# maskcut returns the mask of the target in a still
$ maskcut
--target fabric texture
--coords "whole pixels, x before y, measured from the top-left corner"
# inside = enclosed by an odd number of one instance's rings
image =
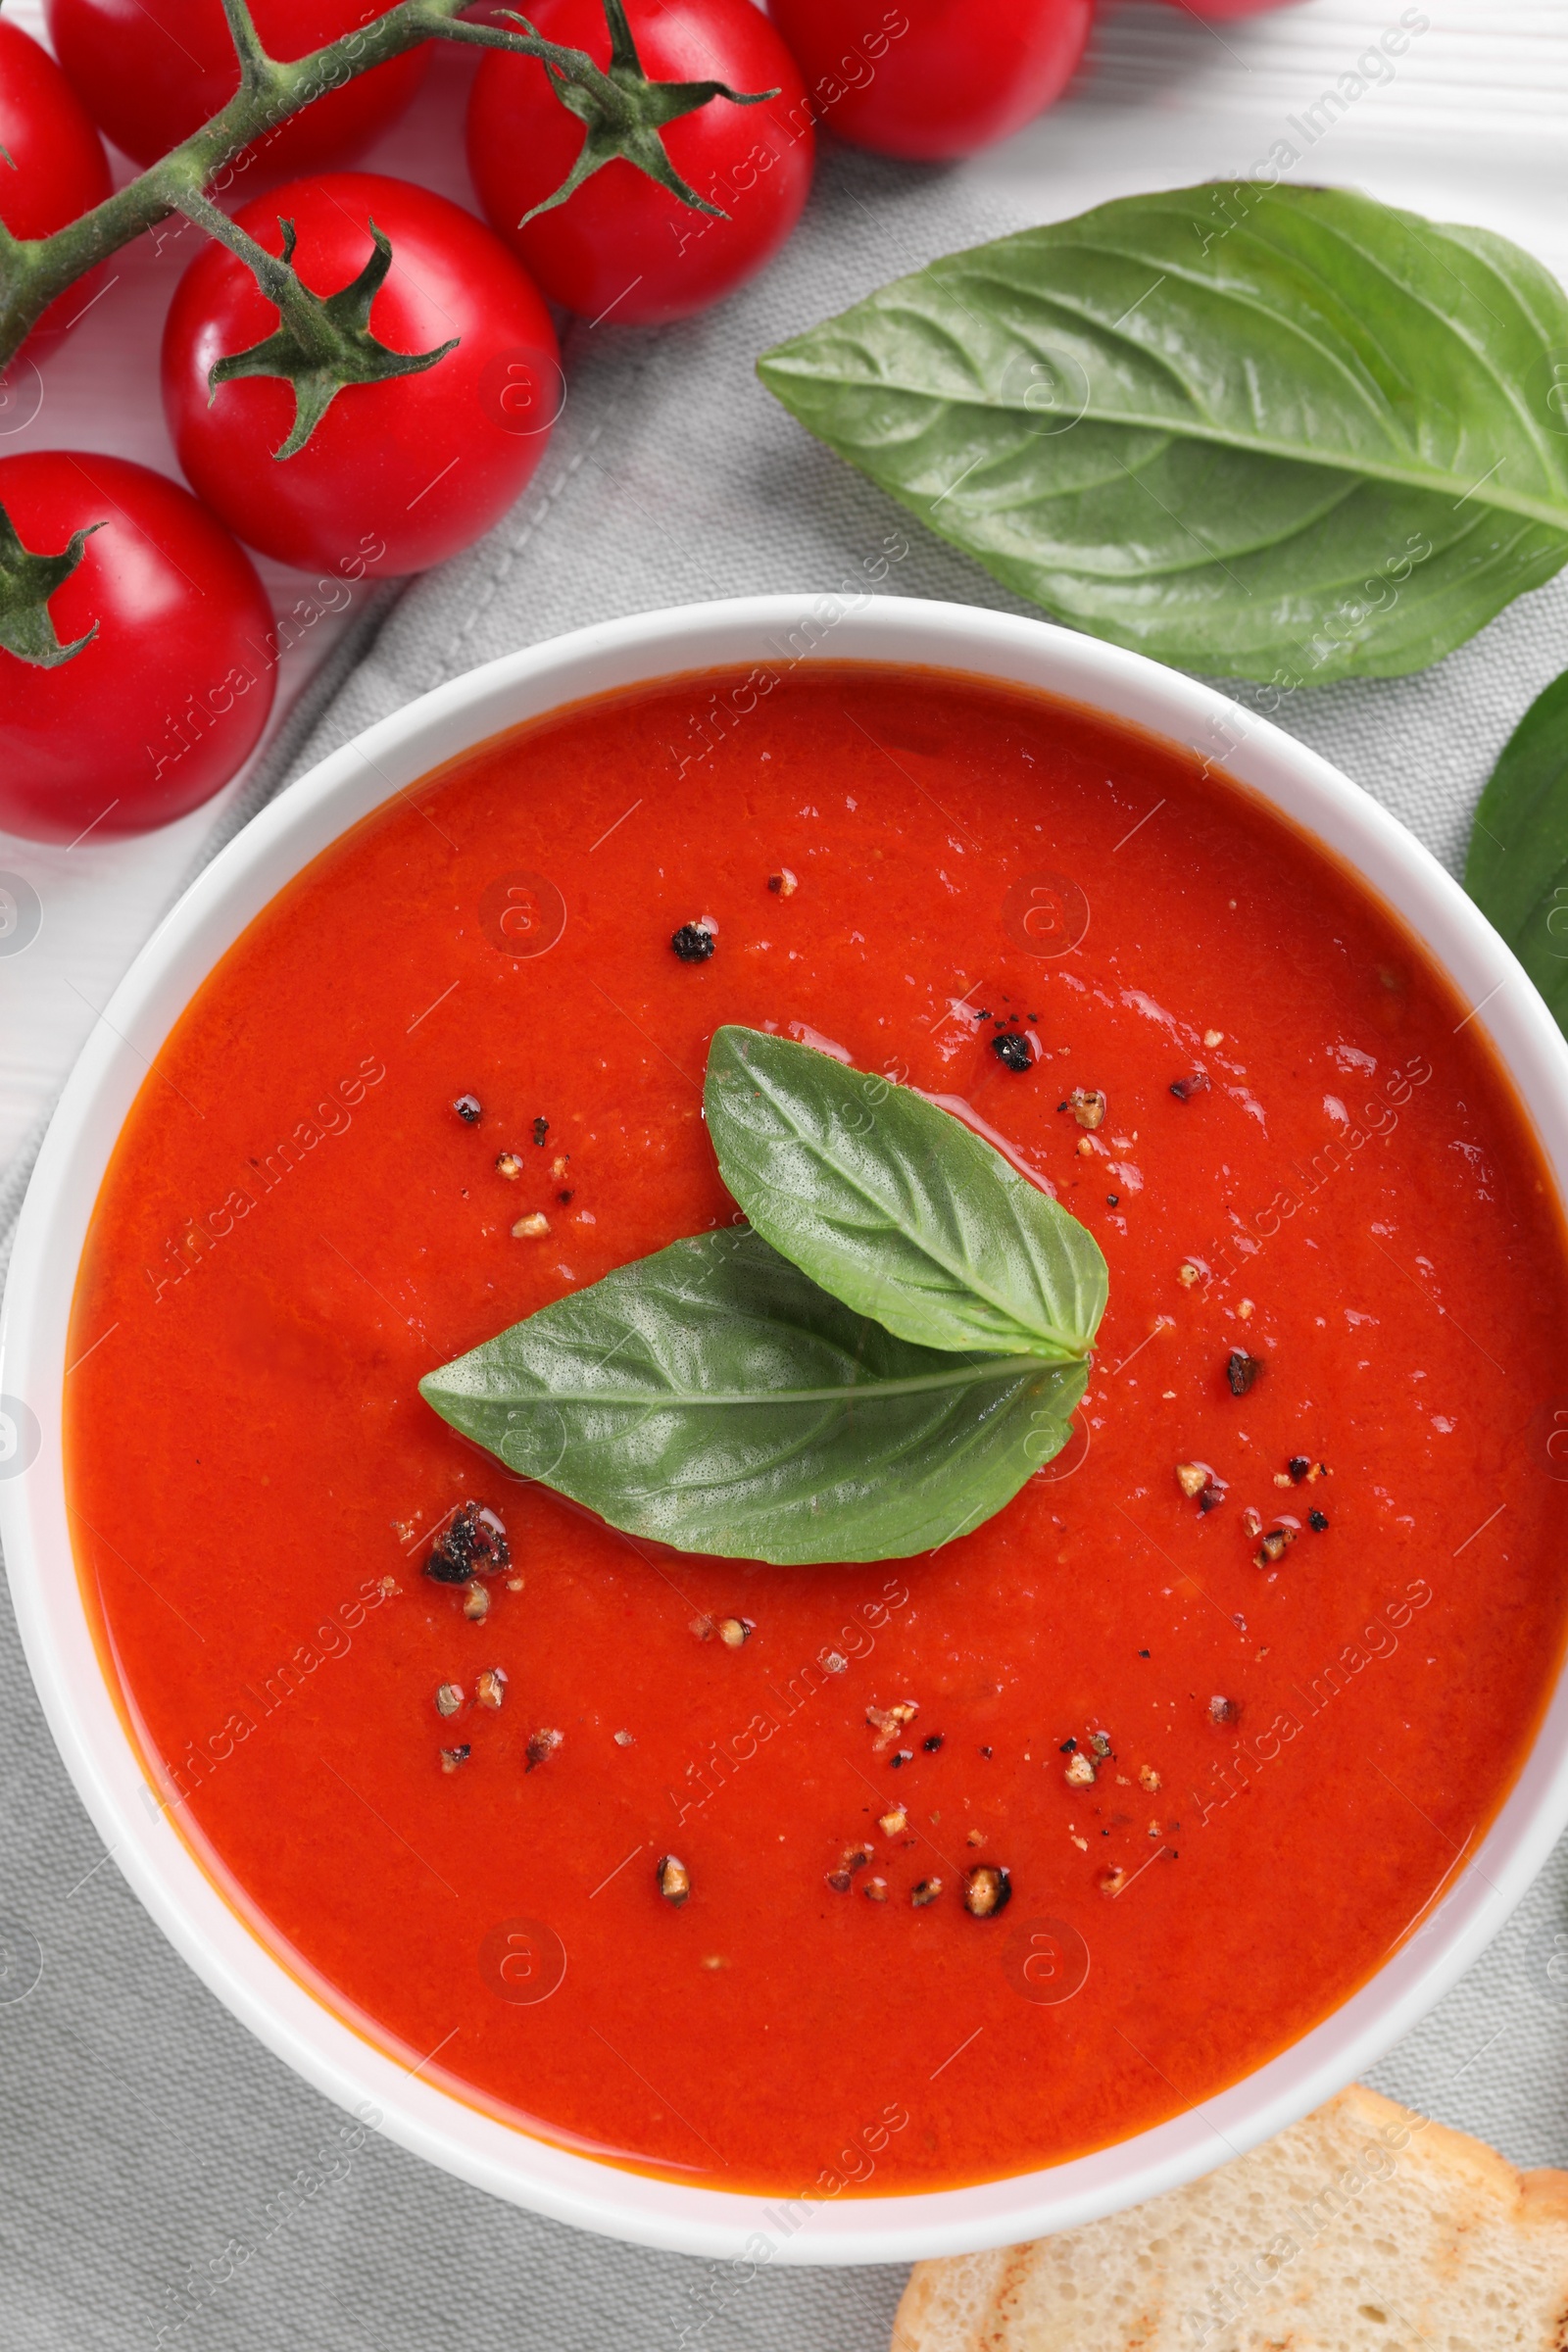
[[[1,1977],[0,2342],[40,2352],[126,2352],[162,2341],[200,2351],[438,2352],[521,2346],[603,2352],[878,2351],[886,2342],[902,2272],[776,2269],[715,2294],[705,2266],[594,2239],[506,2208],[374,2137],[348,2159],[346,2177],[310,2190],[343,2120],[235,2025],[163,1940],[101,1850],[55,1754],[6,1614],[0,1630],[0,1902],[9,1974]],[[474,663],[604,616],[751,591],[860,589],[889,555],[885,592],[1027,610],[810,441],[763,392],[751,369],[756,353],[898,272],[1026,220],[994,196],[965,212],[946,174],[894,171],[841,151],[828,157],[802,232],[761,283],[717,313],[656,335],[577,328],[567,342],[569,399],[531,493],[488,540],[368,619],[349,675],[332,674],[280,744],[256,795],[280,787],[369,722]],[[1568,581],[1519,602],[1472,644],[1422,677],[1298,693],[1280,719],[1391,808],[1453,870],[1460,865],[1469,812],[1494,757],[1528,703],[1564,662]],[[1568,2162],[1568,1991],[1547,1971],[1558,1930],[1568,1928],[1568,1853],[1560,1852],[1497,1942],[1440,2008],[1372,2076],[1378,2087],[1491,2139],[1518,2163]],[[15,1998],[37,1946],[43,1973],[26,1997]]]

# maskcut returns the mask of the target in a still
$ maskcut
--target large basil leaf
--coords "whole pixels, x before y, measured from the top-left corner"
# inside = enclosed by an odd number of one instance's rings
[[[1404,673],[1434,662],[1568,561],[1568,298],[1544,269],[1508,241],[1479,228],[1436,224],[1348,191],[1249,182],[1133,197],[943,260],[762,356],[761,380],[815,434],[1009,586],[1089,631],[1193,669],[1294,685]]]
[[[1517,955],[1560,1025],[1568,1031],[1568,672],[1564,672],[1536,699],[1503,749],[1476,811],[1464,875],[1466,889]]]
[[[829,1297],[759,1236],[742,1227],[684,1240],[545,1308],[421,1381],[421,1394],[444,1418],[521,1474],[544,1481],[625,1531],[687,1549],[789,1564],[896,1558],[942,1544],[989,1519],[1064,1442],[1088,1370],[1015,1357],[971,1359],[907,1345]]]
[[[807,1045],[728,1025],[712,1037],[705,1090],[705,1114],[724,1181],[756,1230],[836,1297],[903,1338],[928,1348],[1025,1353],[1058,1361],[1085,1355],[1104,1308],[1108,1278],[1101,1250],[1086,1229],[960,1121],[906,1088],[853,1069]]]

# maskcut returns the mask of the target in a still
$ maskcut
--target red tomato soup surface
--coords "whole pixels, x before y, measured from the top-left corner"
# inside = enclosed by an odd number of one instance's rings
[[[77,1288],[66,1408],[79,1567],[122,1701],[176,1824],[256,1931],[343,2016],[460,2095],[557,2142],[726,2188],[844,2195],[933,2188],[1048,2165],[1152,2126],[1241,2078],[1341,2004],[1418,1923],[1498,1808],[1539,1721],[1563,1646],[1567,1494],[1536,1439],[1568,1311],[1561,1217],[1528,1124],[1468,1010],[1386,909],[1288,825],[1187,756],[1067,705],[956,676],[808,662],[776,678],[700,675],[582,706],[491,742],[368,818],[269,905],[196,996],[142,1088],[106,1176]],[[780,1029],[964,1105],[1096,1234],[1110,1267],[1109,1301],[1072,1445],[988,1525],[929,1556],[787,1570],[675,1553],[613,1533],[456,1436],[417,1396],[420,1375],[617,1265],[731,1217],[700,1116],[706,1050],[721,1021]],[[449,1515],[470,1499],[501,1515],[514,1558],[480,1620],[422,1565]],[[1011,1904],[980,1920],[960,1900],[976,1863],[1011,1872]],[[661,1899],[655,1866],[674,1852],[691,1876],[684,1907]],[[716,953],[681,961],[672,931],[708,917]],[[890,1746],[866,1714],[908,1699],[919,1711]],[[1036,1055],[1014,1071],[991,1044],[1010,1027]],[[1079,1125],[1072,1090],[1103,1092],[1103,1123]],[[1233,1350],[1264,1368],[1233,1395]]]

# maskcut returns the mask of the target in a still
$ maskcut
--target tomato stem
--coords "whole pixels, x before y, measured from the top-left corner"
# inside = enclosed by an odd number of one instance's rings
[[[241,352],[220,357],[209,370],[210,403],[224,383],[248,377],[273,376],[290,382],[295,396],[295,414],[290,432],[272,456],[285,461],[305,446],[339,391],[349,386],[374,383],[429,369],[456,347],[459,337],[421,354],[397,353],[369,332],[369,310],[393,264],[392,244],[371,220],[368,224],[372,251],[355,279],[324,298],[305,286],[292,263],[297,240],[294,221],[279,220],[283,249],[280,257],[270,253],[202,194],[192,194],[180,206],[187,217],[230,250],[251,270],[263,295],[279,313],[279,326],[271,335]]]
[[[250,11],[248,0],[221,0],[225,20],[241,70],[242,89],[268,85],[275,67],[259,38]]]
[[[55,668],[75,658],[98,635],[96,619],[83,635],[68,645],[61,642],[48,609],[49,599],[79,565],[86,538],[104,525],[99,522],[74,533],[64,551],[50,557],[26,550],[4,506],[0,506],[0,647],[30,666]]]
[[[196,132],[100,204],[46,238],[19,238],[0,225],[0,378],[47,309],[84,274],[143,234],[156,232],[173,216],[191,217],[191,200],[239,192],[256,141],[322,94],[431,39],[455,40],[539,58],[549,44],[506,26],[463,24],[459,13],[470,0],[400,0],[381,16],[296,61],[270,58],[255,30],[247,0],[221,0],[242,76],[239,91]],[[658,123],[721,95],[736,104],[759,101],[716,84],[645,84],[648,127],[631,135],[654,143],[641,166],[699,210],[713,211],[672,172],[658,135]],[[558,56],[570,81],[580,65],[604,107],[612,103],[591,78],[618,91],[618,84],[581,52],[563,49]],[[613,41],[618,0],[607,0]],[[204,215],[201,226],[217,233]]]
[[[544,40],[526,17],[510,10],[502,12],[523,31],[514,44],[518,53],[535,56],[543,66],[555,96],[585,124],[585,140],[565,179],[552,194],[526,212],[518,226],[564,203],[594,173],[614,159],[626,160],[692,210],[722,220],[730,218],[722,209],[702,197],[677,172],[662,141],[667,124],[720,98],[739,107],[760,104],[780,95],[777,89],[744,94],[719,81],[661,82],[650,79],[642,67],[622,0],[602,0],[611,38],[611,61],[608,71],[597,66],[585,52]],[[484,34],[484,27],[454,27],[453,36],[462,40]]]

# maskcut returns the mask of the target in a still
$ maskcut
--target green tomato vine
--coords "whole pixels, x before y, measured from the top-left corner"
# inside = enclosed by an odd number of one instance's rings
[[[7,367],[49,306],[89,270],[172,215],[183,215],[241,254],[304,350],[316,356],[323,344],[323,325],[289,289],[295,274],[229,224],[209,194],[243,151],[323,93],[430,39],[442,39],[534,58],[543,65],[558,98],[586,124],[585,145],[566,182],[539,211],[565,199],[590,173],[617,156],[626,159],[696,211],[715,212],[674,170],[662,141],[665,124],[716,99],[752,105],[777,93],[738,93],[719,82],[667,83],[649,80],[640,64],[621,0],[604,0],[612,53],[608,72],[582,51],[545,40],[521,15],[511,25],[466,24],[459,15],[469,0],[400,0],[374,21],[300,59],[282,62],[268,55],[253,23],[248,0],[221,0],[242,75],[235,96],[195,133],[87,214],[42,239],[18,238],[0,223],[0,372]],[[368,380],[352,372],[342,382]]]

